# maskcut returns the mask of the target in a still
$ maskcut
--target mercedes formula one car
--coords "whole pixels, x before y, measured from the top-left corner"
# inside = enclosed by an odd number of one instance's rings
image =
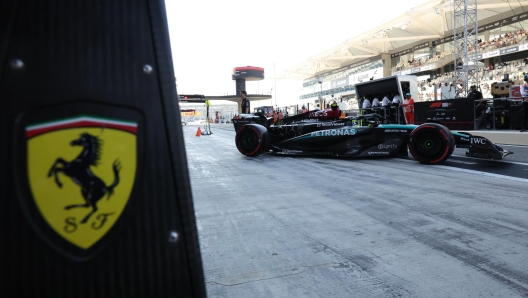
[[[276,123],[270,118],[261,113],[249,114],[242,114],[239,119],[233,119],[236,132],[235,142],[239,151],[246,156],[256,156],[268,152],[277,154],[300,155],[316,155],[354,157],[387,157],[408,156],[408,150],[415,159],[424,164],[436,164],[444,162],[453,153],[455,146],[459,148],[467,148],[466,156],[470,157],[488,159],[501,159],[512,153],[494,144],[487,138],[463,132],[453,132],[439,123],[427,123],[420,125],[406,125],[392,124],[380,115],[376,114],[371,114],[354,117],[350,116],[344,117],[338,109],[330,110],[312,111],[286,118]]]

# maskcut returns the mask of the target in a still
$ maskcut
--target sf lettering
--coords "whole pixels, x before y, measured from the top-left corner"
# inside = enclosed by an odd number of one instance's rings
[[[96,220],[91,221],[90,228],[94,230],[98,230],[102,228],[107,222],[110,216],[114,214],[116,212],[113,212],[109,213],[102,213],[97,215],[95,219]],[[79,223],[76,218],[77,217],[67,217],[65,220],[64,231],[67,233],[72,233],[76,232],[79,226],[80,225],[84,225],[84,223]]]

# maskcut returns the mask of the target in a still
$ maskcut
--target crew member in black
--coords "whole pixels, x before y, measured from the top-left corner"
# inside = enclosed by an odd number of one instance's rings
[[[475,85],[472,85],[470,88],[470,92],[468,94],[467,98],[472,98],[477,100],[482,99],[483,99],[483,94],[479,91],[477,90]]]
[[[251,113],[250,112],[250,103],[248,99],[247,98],[247,92],[243,90],[240,93],[240,95],[242,99],[241,105],[242,109],[242,113],[247,114]]]
[[[528,97],[525,97],[522,103],[524,112],[523,123],[521,132],[524,132],[528,130]]]
[[[470,91],[468,94],[467,98],[471,98],[477,100],[481,100],[477,103],[476,101],[475,113],[476,125],[476,129],[480,129],[483,117],[484,112],[486,108],[487,103],[483,98],[483,94],[479,91],[477,90],[475,85],[470,86]]]

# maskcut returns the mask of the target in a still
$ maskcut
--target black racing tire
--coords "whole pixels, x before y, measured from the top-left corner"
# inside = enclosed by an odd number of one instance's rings
[[[409,150],[412,156],[422,164],[438,164],[443,162],[450,157],[454,150],[455,146],[455,141],[453,136],[449,129],[441,124],[433,123],[427,123],[419,126],[411,132],[409,143]]]
[[[254,157],[260,155],[268,150],[269,150],[269,134],[267,130],[264,126],[257,124],[246,124],[239,129],[236,134],[235,140],[237,148],[239,152],[247,156]]]

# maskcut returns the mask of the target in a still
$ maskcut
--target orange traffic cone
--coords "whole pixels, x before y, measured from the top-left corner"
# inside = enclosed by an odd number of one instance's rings
[[[202,132],[201,133],[201,128],[199,127],[197,131],[196,136],[201,136]]]

